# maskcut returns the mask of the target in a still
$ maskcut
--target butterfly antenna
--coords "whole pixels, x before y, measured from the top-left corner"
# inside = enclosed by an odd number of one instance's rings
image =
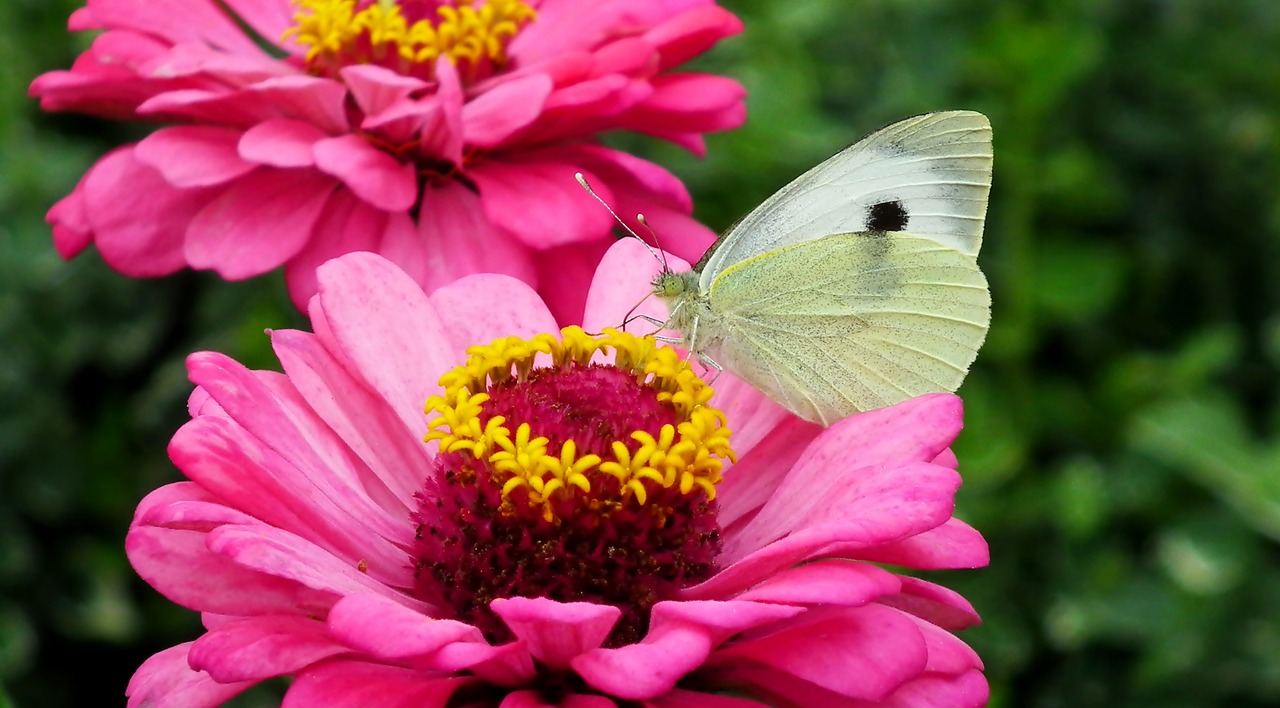
[[[657,249],[657,253],[663,268],[664,272],[670,272],[671,270],[665,259],[665,252],[662,248],[655,230],[649,225],[646,218],[642,213],[638,213],[636,217],[638,222],[649,232]]]
[[[668,270],[665,259],[662,255],[646,242],[619,217],[616,213],[591,187],[581,172],[576,172],[575,178],[585,191],[600,203],[624,230],[639,241],[662,265],[664,270]],[[641,215],[640,222],[649,228]],[[651,228],[649,233],[653,233]]]

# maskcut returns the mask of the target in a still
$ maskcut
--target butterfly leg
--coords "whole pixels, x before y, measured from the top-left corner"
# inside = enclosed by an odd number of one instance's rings
[[[699,352],[696,359],[709,371],[714,371],[712,377],[705,382],[709,385],[712,385],[724,370],[721,365],[705,353]]]

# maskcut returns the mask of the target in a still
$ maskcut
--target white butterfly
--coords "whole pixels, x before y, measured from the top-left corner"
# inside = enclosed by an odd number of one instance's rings
[[[653,280],[653,292],[670,306],[664,328],[681,332],[680,343],[710,367],[728,369],[801,417],[827,426],[856,412],[887,406],[924,393],[955,390],[961,384],[986,335],[990,317],[990,292],[977,262],[991,181],[992,160],[991,127],[984,115],[959,110],[923,115],[897,122],[861,140],[791,182],[733,226],[714,244],[690,273],[666,270]]]

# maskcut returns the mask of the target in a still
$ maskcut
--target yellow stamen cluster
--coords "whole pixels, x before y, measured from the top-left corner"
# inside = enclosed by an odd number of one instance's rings
[[[437,441],[442,452],[464,452],[487,462],[501,477],[503,498],[524,487],[532,504],[541,506],[549,519],[553,495],[592,492],[591,473],[607,475],[617,480],[624,496],[633,496],[641,506],[647,501],[646,481],[664,488],[676,487],[685,495],[698,488],[713,500],[725,459],[734,460],[725,414],[707,404],[714,393],[673,349],[658,347],[652,337],[641,338],[609,328],[594,338],[576,326],[563,329],[560,338],[544,333],[527,340],[511,337],[468,349],[469,361],[442,376],[443,395],[431,397],[425,411],[434,415],[424,440]],[[677,413],[678,423],[663,425],[657,438],[643,430],[632,433],[634,452],[622,441],[613,441],[610,455],[578,454],[577,445],[570,439],[553,452],[546,437],[535,437],[529,422],[519,423],[513,435],[504,416],[493,416],[482,426],[480,420],[490,385],[526,378],[535,368],[585,366],[612,350],[614,354],[614,367],[635,373],[637,383],[654,390],[657,400],[668,403]]]
[[[307,49],[306,60],[311,63],[319,58],[342,59],[355,63],[381,61],[393,56],[412,64],[433,62],[442,55],[450,58],[455,64],[485,60],[497,65],[505,64],[507,45],[523,26],[535,19],[536,11],[520,0],[488,0],[480,4],[475,0],[445,0],[436,10],[435,22],[425,19],[409,24],[396,0],[380,0],[357,11],[355,0],[293,0],[298,10],[294,15],[295,25],[285,32],[284,39],[292,37]],[[362,39],[366,40],[371,56],[357,56]]]

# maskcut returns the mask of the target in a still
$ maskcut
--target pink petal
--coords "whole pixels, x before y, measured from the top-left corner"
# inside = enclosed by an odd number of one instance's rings
[[[184,643],[162,651],[152,656],[143,663],[130,679],[126,692],[129,708],[212,708],[219,706],[253,685],[252,682],[221,684],[214,681],[208,674],[192,670],[187,663],[187,654],[193,643]]]
[[[544,151],[545,157],[528,153],[517,161],[501,162],[495,158],[479,163],[467,173],[479,189],[486,215],[496,225],[514,235],[524,243],[538,249],[606,237],[613,218],[581,188],[574,176],[580,169],[571,164],[555,161],[554,151]],[[587,176],[603,199],[610,201],[611,194],[603,191],[599,181]]]
[[[40,98],[40,107],[47,111],[63,111],[74,110],[110,118],[129,120],[136,117],[136,108],[154,95],[187,85],[185,80],[144,78],[136,74],[135,68],[170,49],[168,45],[133,31],[107,31],[96,38],[87,50],[77,58],[70,71],[50,71],[36,78],[29,87],[29,95]]]
[[[439,391],[438,379],[454,362],[456,347],[447,337],[439,316],[420,287],[384,258],[365,253],[354,253],[326,263],[318,271],[320,282],[319,304],[331,332],[321,339],[331,351],[342,357],[369,386],[386,400],[412,436],[420,439],[426,433],[426,419],[423,408],[427,399]]]
[[[740,33],[743,29],[743,23],[729,11],[714,4],[694,7],[645,33],[644,39],[653,44],[661,56],[660,71],[666,71],[686,62],[712,48],[720,39]]]
[[[684,133],[716,132],[738,127],[746,119],[745,90],[738,82],[722,77],[704,74],[682,73],[655,77],[651,82],[655,92],[639,105],[627,112],[617,123],[622,127],[662,137]]]
[[[239,477],[259,477],[264,487],[278,489],[279,503],[263,505],[256,499],[230,497],[230,488],[220,494],[244,510],[258,507],[261,517],[277,524],[288,524],[289,517],[281,517],[280,511],[295,509],[301,526],[287,527],[351,560],[363,560],[380,578],[385,569],[396,568],[394,577],[407,582],[400,546],[410,544],[412,531],[404,516],[404,506],[382,507],[368,494],[372,475],[351,457],[348,447],[310,409],[283,375],[264,372],[253,373],[226,356],[205,352],[187,358],[190,380],[203,387],[235,421],[235,426],[225,426],[225,419],[197,419],[207,427],[183,426],[204,433],[204,437],[185,437],[171,445],[171,457],[189,474],[206,473],[205,484],[215,481],[206,471],[213,460],[244,458]]]
[[[895,608],[916,616],[945,629],[955,631],[964,629],[979,623],[980,619],[973,606],[958,593],[942,586],[909,576],[901,576],[902,590],[900,594],[881,598],[880,603]]]
[[[394,212],[408,210],[417,200],[417,179],[415,166],[410,162],[400,162],[387,153],[375,147],[363,138],[355,135],[346,135],[317,141],[312,150],[318,169],[339,179],[363,200],[381,209]]]
[[[264,169],[237,180],[194,217],[187,232],[185,254],[190,265],[195,268],[215,270],[226,279],[243,279],[264,273],[279,266],[299,251],[310,237],[312,228],[334,189],[333,179],[309,170],[280,170]]]
[[[246,129],[261,122],[282,117],[271,104],[245,90],[231,90],[223,87],[211,88],[181,88],[158,93],[139,104],[136,110],[137,115],[151,120],[193,123],[204,123],[242,129]]]
[[[449,181],[443,185],[427,184],[424,190],[418,228],[412,235],[416,268],[405,267],[406,271],[430,291],[467,275],[482,273],[496,273],[508,275],[531,284],[537,282],[537,274],[529,247],[519,242],[490,222],[484,212],[479,195],[458,181]],[[388,252],[386,243],[381,253],[394,261],[400,262],[394,251]]]
[[[956,676],[925,674],[904,685],[895,694],[889,705],[904,708],[977,708],[987,705],[989,697],[989,685],[980,671],[975,670]]]
[[[95,242],[104,260],[116,270],[133,277],[148,277],[172,273],[186,264],[183,254],[183,235],[192,219],[212,197],[207,190],[179,190],[169,186],[155,170],[140,163],[134,156],[132,147],[125,147],[112,152],[97,163],[85,177],[82,187],[83,208],[90,221]]]
[[[464,143],[483,148],[493,148],[499,146],[512,135],[537,119],[552,88],[550,78],[535,74],[498,85],[466,103],[462,110]]]
[[[703,693],[690,690],[676,689],[642,703],[645,708],[762,708],[763,704],[757,701],[712,693]]]
[[[245,175],[254,169],[255,165],[242,159],[237,152],[237,144],[241,136],[241,131],[213,126],[179,126],[159,129],[140,142],[135,149],[135,156],[138,161],[159,171],[168,183],[178,188],[201,187],[223,184]]]
[[[767,416],[756,411],[725,406],[713,398],[713,404],[726,411],[733,430],[732,444],[739,457],[737,462],[727,469],[718,491],[720,510],[718,518],[722,530],[725,534],[741,532],[741,525],[748,522],[771,497],[805,449],[822,430],[820,426],[802,420],[784,412]],[[757,396],[762,402],[759,407],[772,412],[780,408],[762,396]],[[774,415],[779,422],[766,432],[750,435],[765,426]],[[716,381],[717,397],[724,391]],[[752,437],[760,439],[758,444],[751,444]]]
[[[261,36],[269,41],[278,42],[283,32],[294,24],[294,10],[291,3],[279,2],[262,2],[258,0],[221,0],[232,10],[237,18],[244,22]]]
[[[922,569],[976,568],[986,566],[989,562],[989,550],[986,542],[976,530],[954,517],[939,527],[899,541],[860,552],[859,556],[867,560]]]
[[[347,90],[344,85],[333,79],[303,75],[290,75],[267,80],[254,85],[245,96],[270,107],[275,117],[291,118],[312,123],[325,132],[332,135],[348,132],[351,128],[348,122],[346,108]]]
[[[329,613],[328,624],[336,639],[375,658],[390,661],[405,660],[435,652],[447,645],[460,642],[471,643],[484,643],[484,639],[476,628],[465,623],[426,616],[381,596],[366,594],[349,595],[338,602]]]
[[[868,700],[883,700],[904,683],[924,670],[928,659],[925,641],[913,622],[894,610],[871,605],[863,608],[847,608],[830,612],[812,611],[788,624],[784,630],[735,643],[716,652],[715,663],[748,660],[782,671],[847,697]]]
[[[280,168],[310,167],[315,163],[312,151],[315,144],[326,137],[325,133],[313,124],[298,120],[281,118],[262,122],[244,132],[237,146],[239,157],[248,161]]]
[[[477,682],[474,678],[435,675],[406,668],[354,661],[335,660],[313,666],[299,673],[286,693],[280,708],[312,708],[319,705],[328,708],[367,708],[372,705],[381,708],[445,708],[454,693]]]
[[[422,441],[407,434],[401,421],[382,399],[373,394],[328,352],[313,334],[291,330],[276,330],[271,333],[272,346],[290,380],[323,423],[336,433],[373,475],[360,477],[359,484],[380,508],[393,510],[403,518],[407,518],[414,493],[420,491],[431,464],[427,446]],[[356,474],[362,472],[361,466],[352,466]]]
[[[329,637],[323,622],[299,616],[276,615],[233,621],[207,633],[190,647],[189,662],[192,669],[206,672],[220,683],[255,682],[277,676],[289,675],[318,661],[347,652],[347,648],[335,642]]]
[[[420,132],[421,150],[424,155],[434,156],[460,167],[463,163],[464,133],[462,112],[465,100],[460,78],[452,61],[443,55],[437,59],[435,68],[437,84],[433,110],[424,115]]]
[[[701,666],[713,649],[737,633],[790,618],[802,612],[801,608],[770,604],[769,603],[731,602],[660,602],[653,607],[649,633],[642,642],[614,649],[594,649],[571,660],[572,668],[589,684],[607,694],[628,699],[643,700],[653,698],[671,690],[682,677]]]
[[[636,239],[624,238],[611,245],[601,260],[597,268],[586,299],[583,326],[587,331],[599,331],[604,327],[618,327],[628,312],[634,307],[633,316],[645,315],[664,322],[667,317],[667,308],[652,293],[652,281],[665,267]],[[687,262],[670,254],[664,254],[667,267],[676,272],[691,270]],[[645,328],[638,331],[647,333],[653,329],[651,325],[637,321],[635,326]],[[662,334],[679,334],[667,331]]]
[[[493,600],[490,608],[501,618],[517,639],[524,642],[533,657],[554,670],[566,670],[573,659],[601,645],[621,615],[621,611],[616,607],[583,602],[563,603],[543,598],[516,597]]]
[[[318,290],[317,268],[330,259],[356,251],[378,251],[385,233],[396,228],[413,228],[407,213],[392,214],[372,206],[347,189],[340,187],[334,191],[312,229],[311,237],[296,255],[285,263],[285,277],[293,302],[301,309],[305,310],[306,305]]]
[[[420,79],[400,74],[384,67],[373,65],[350,65],[342,68],[339,72],[355,103],[366,116],[376,116],[389,107],[417,92],[421,92],[429,87],[428,83]]]
[[[869,564],[843,560],[825,560],[785,570],[767,579],[738,596],[736,599],[787,604],[861,606],[878,599],[897,594],[902,586],[899,577],[890,572]]]
[[[83,186],[87,177],[87,173],[80,180],[72,192],[53,205],[46,214],[46,222],[52,226],[53,242],[57,251],[62,258],[69,259],[81,252],[92,242],[93,236],[88,215],[85,210],[83,190]]]
[[[207,0],[151,0],[145,3],[100,1],[91,3],[93,27],[72,26],[72,30],[94,28],[123,27],[163,38],[174,44],[194,43],[211,45],[233,54],[258,54],[263,53],[218,3]]]
[[[486,344],[501,337],[512,336],[530,338],[539,333],[558,333],[557,323],[535,292],[522,282],[505,276],[482,274],[463,278],[434,292],[430,298],[439,313],[449,339],[460,348],[457,354],[459,362],[465,358],[465,347],[477,344]]]
[[[597,242],[573,244],[536,252],[537,281],[540,285],[539,294],[557,321],[565,325],[578,324],[582,321],[585,308],[589,284],[595,276],[595,268],[611,243],[603,240]]]

